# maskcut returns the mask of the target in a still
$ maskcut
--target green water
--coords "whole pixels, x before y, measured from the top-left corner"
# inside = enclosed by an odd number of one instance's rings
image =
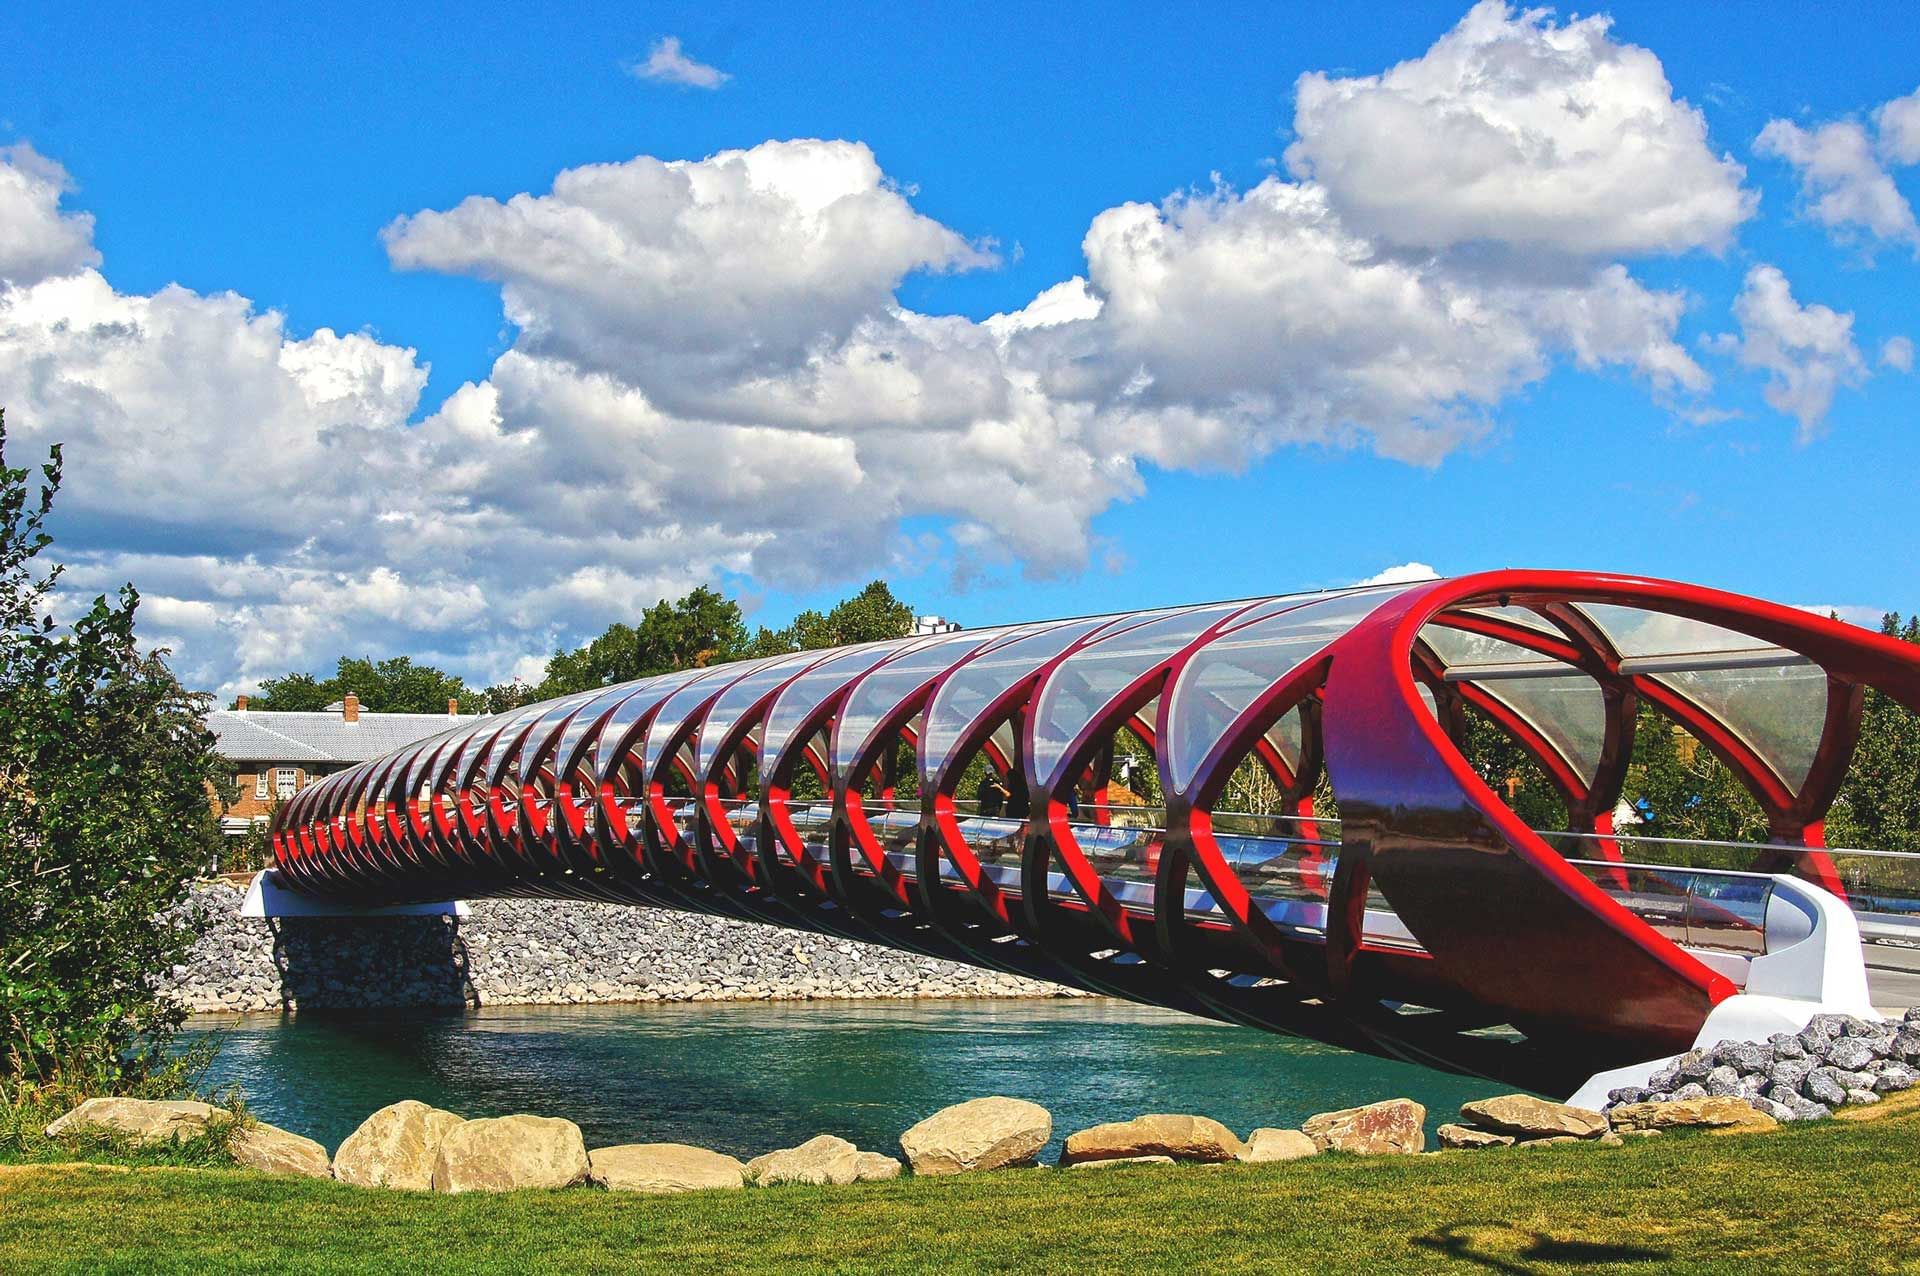
[[[208,1081],[239,1085],[260,1118],[336,1146],[370,1111],[409,1097],[473,1117],[529,1112],[570,1118],[581,1126],[590,1145],[677,1140],[748,1156],[828,1132],[892,1153],[906,1127],[944,1105],[992,1093],[1032,1099],[1052,1110],[1056,1137],[1091,1124],[1159,1111],[1207,1114],[1244,1133],[1258,1125],[1295,1126],[1313,1113],[1401,1095],[1427,1104],[1431,1125],[1450,1119],[1459,1102],[1493,1092],[1490,1084],[1159,1010],[1103,1001],[1010,1000],[922,1002],[707,1003],[639,1006],[490,1008],[467,1012],[317,1013],[196,1019],[191,1027],[218,1030],[220,1049]]]

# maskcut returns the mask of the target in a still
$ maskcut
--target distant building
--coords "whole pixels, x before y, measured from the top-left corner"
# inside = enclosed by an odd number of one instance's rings
[[[246,696],[237,697],[236,709],[211,711],[205,720],[217,739],[219,752],[235,766],[238,800],[221,814],[222,830],[231,836],[245,833],[251,825],[266,821],[277,804],[288,799],[317,778],[382,755],[450,728],[459,719],[457,701],[449,700],[447,714],[361,712],[357,695],[351,693],[321,712],[252,711]]]
[[[957,622],[948,620],[936,615],[924,615],[915,617],[913,633],[917,636],[924,635],[934,635],[959,631],[963,627]]]

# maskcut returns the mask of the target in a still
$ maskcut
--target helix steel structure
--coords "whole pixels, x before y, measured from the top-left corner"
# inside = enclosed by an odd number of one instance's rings
[[[1841,891],[1821,830],[1852,753],[1868,687],[1920,713],[1920,655],[1908,645],[1807,612],[1695,586],[1618,575],[1513,571],[953,632],[683,670],[459,722],[440,735],[309,785],[275,814],[271,846],[283,886],[356,906],[509,895],[568,897],[697,911],[854,938],[1372,1051],[1552,1088],[1606,1065],[1684,1048],[1765,942],[1765,873],[1787,872]],[[1771,835],[1739,873],[1703,885],[1685,870],[1645,868],[1614,824],[1641,704],[1653,706],[1728,766],[1764,811]],[[1566,806],[1566,830],[1532,830],[1465,755],[1468,716],[1486,718],[1536,762]]]

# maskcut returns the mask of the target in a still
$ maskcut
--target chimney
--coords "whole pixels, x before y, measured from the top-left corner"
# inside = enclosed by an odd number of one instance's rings
[[[359,717],[360,703],[356,693],[348,692],[344,695],[342,710],[344,723],[356,723]]]
[[[458,716],[459,712],[459,707],[457,698],[449,698],[447,712],[450,717]]]
[[[243,694],[236,697],[235,706],[235,710],[239,712],[246,712],[248,709],[249,697]]]

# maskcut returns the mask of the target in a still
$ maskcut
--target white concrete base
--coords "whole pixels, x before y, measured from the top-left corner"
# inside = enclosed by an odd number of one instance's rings
[[[1859,929],[1853,913],[1842,900],[1797,878],[1776,874],[1766,923],[1770,951],[1750,964],[1744,991],[1715,1005],[1696,1036],[1693,1048],[1709,1047],[1723,1040],[1762,1042],[1775,1033],[1800,1031],[1818,1013],[1846,1013],[1873,1020],[1882,1018],[1871,1004]],[[1574,1105],[1598,1111],[1605,1106],[1610,1089],[1645,1085],[1650,1076],[1679,1056],[1672,1055],[1595,1074],[1568,1101]]]
[[[307,917],[368,918],[418,916],[470,916],[471,910],[465,901],[447,901],[432,903],[361,908],[310,898],[282,887],[271,869],[254,875],[241,905],[240,916],[250,918]]]

